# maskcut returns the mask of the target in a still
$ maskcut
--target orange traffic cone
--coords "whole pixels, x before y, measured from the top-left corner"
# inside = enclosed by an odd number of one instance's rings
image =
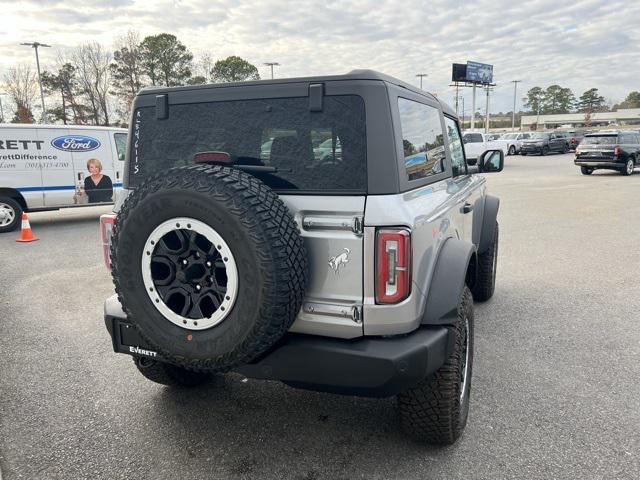
[[[33,233],[26,213],[22,213],[22,219],[21,232],[20,237],[15,242],[30,242],[40,240]]]

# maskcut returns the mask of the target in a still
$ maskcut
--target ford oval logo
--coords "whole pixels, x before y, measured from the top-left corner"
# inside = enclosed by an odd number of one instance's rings
[[[88,152],[99,148],[101,144],[97,139],[88,136],[78,135],[67,135],[65,136],[60,136],[55,138],[51,141],[51,145],[56,149],[69,152]]]

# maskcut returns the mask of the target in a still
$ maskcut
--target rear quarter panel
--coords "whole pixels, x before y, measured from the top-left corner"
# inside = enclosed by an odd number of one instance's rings
[[[424,310],[428,288],[439,252],[447,238],[455,238],[464,239],[464,227],[459,218],[456,218],[457,205],[469,195],[468,189],[461,190],[455,180],[450,178],[405,193],[388,196],[368,196],[365,215],[364,270],[364,335],[386,335],[406,333],[416,329],[420,324]],[[413,252],[412,265],[412,292],[408,299],[397,305],[375,305],[375,239],[376,227],[388,227],[401,226],[410,228]]]

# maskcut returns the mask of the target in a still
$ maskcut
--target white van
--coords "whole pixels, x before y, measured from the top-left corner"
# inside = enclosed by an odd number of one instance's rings
[[[122,185],[124,162],[128,130],[119,128],[69,125],[0,124],[0,233],[14,230],[20,223],[22,211],[52,210],[66,207],[94,205],[98,203],[110,203]],[[88,161],[92,159],[99,160],[91,162],[94,171],[101,165],[102,178],[98,195],[94,190],[96,185],[91,183]]]

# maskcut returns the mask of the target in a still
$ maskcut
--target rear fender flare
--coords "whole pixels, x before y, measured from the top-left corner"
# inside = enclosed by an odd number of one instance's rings
[[[475,261],[475,246],[468,242],[454,238],[448,238],[441,249],[437,259],[427,296],[423,317],[421,323],[428,325],[454,325],[458,317],[457,311],[460,297],[466,281],[469,267],[476,269],[470,263]]]

